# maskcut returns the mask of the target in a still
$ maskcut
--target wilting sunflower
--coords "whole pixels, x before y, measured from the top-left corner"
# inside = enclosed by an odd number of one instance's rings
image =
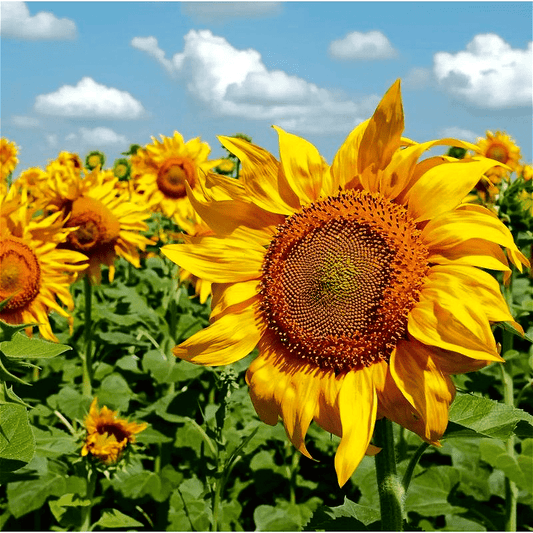
[[[117,417],[117,411],[113,411],[105,406],[100,409],[98,407],[98,401],[95,397],[91,404],[89,413],[85,419],[85,425],[87,433],[85,442],[81,452],[82,457],[88,455],[89,453],[96,457],[106,464],[115,464],[122,456],[128,444],[133,444],[135,441],[135,435],[143,431],[147,427],[146,423],[139,424],[135,422],[131,422]]]
[[[2,137],[0,140],[0,181],[3,182],[13,172],[15,168],[18,163],[18,159],[17,157],[18,151],[17,147],[15,143],[10,141],[6,138]]]
[[[494,132],[486,131],[486,138],[479,138],[477,143],[478,149],[475,151],[486,157],[495,160],[508,166],[511,171],[517,170],[521,158],[520,149],[515,143],[513,139],[508,135],[499,131]],[[500,166],[495,166],[487,172],[487,176],[503,177],[510,171]]]
[[[0,198],[0,302],[11,297],[7,304],[0,312],[0,319],[12,324],[36,323],[41,334],[46,339],[58,341],[52,331],[48,316],[53,310],[67,319],[71,328],[73,320],[68,311],[73,311],[74,305],[69,289],[78,273],[87,268],[87,257],[79,252],[61,249],[57,246],[64,242],[73,230],[64,228],[59,213],[46,217],[33,217],[35,209],[29,209],[25,194],[13,196],[10,191],[9,198]]]
[[[113,280],[115,271],[114,262],[117,255],[124,258],[138,268],[140,268],[139,251],[144,251],[150,241],[140,233],[149,229],[144,221],[150,216],[149,210],[129,200],[129,194],[116,188],[117,179],[111,170],[100,172],[97,168],[83,178],[67,168],[68,176],[64,172],[50,176],[43,194],[46,199],[48,208],[61,211],[66,220],[66,227],[76,228],[68,237],[65,247],[82,252],[89,257],[89,266],[87,272],[93,282],[101,283],[101,264],[109,266],[109,280]]]
[[[131,170],[135,189],[143,195],[151,209],[157,212],[162,212],[167,218],[173,218],[178,225],[184,229],[189,225],[193,212],[186,194],[186,183],[192,188],[196,187],[198,170],[206,171],[217,166],[223,160],[207,160],[210,150],[209,145],[198,138],[191,139],[185,143],[182,135],[176,131],[173,137],[166,137],[161,134],[162,142],[152,137],[153,143],[137,150],[136,154],[131,157]]]
[[[240,181],[211,175],[212,187],[224,190],[231,200],[214,200],[210,187],[188,197],[214,235],[185,238],[186,242],[161,248],[166,256],[195,275],[213,283],[211,325],[173,349],[176,356],[201,365],[226,365],[243,358],[257,345],[260,352],[245,374],[255,409],[263,421],[274,426],[280,416],[293,446],[309,457],[304,438],[312,420],[326,430],[341,437],[334,461],[340,486],[348,480],[368,449],[376,418],[387,417],[413,431],[429,443],[437,444],[447,425],[449,406],[456,392],[449,374],[469,372],[501,359],[489,324],[513,320],[495,279],[480,268],[510,272],[503,246],[518,269],[528,260],[519,252],[508,229],[488,210],[480,206],[462,204],[462,200],[494,162],[481,157],[468,162],[438,156],[417,162],[424,151],[440,143],[472,149],[470,144],[451,139],[416,144],[401,138],[404,122],[399,81],[389,89],[370,120],[363,122],[348,136],[329,167],[312,144],[279,128],[280,161],[258,146],[236,139],[220,138],[221,143],[243,163]]]

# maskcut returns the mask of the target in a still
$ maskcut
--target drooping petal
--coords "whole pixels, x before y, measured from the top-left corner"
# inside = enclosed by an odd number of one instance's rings
[[[189,362],[211,366],[224,365],[232,363],[241,359],[248,355],[258,343],[260,338],[260,330],[256,316],[257,312],[256,308],[257,302],[254,302],[240,311],[225,315],[206,328],[194,334],[185,341],[173,349],[174,355]]]
[[[373,374],[372,367],[346,372],[338,397],[338,406],[342,428],[341,441],[337,449],[335,457],[335,464],[339,485],[343,486],[351,476],[364,456],[373,434],[377,410],[377,395],[373,380]]]
[[[436,443],[442,436],[448,424],[448,418],[449,406],[454,397],[455,389],[449,377],[443,373],[432,358],[430,349],[420,343],[402,340],[398,344],[391,357],[390,364],[391,375],[404,396],[410,403],[422,416],[425,423],[425,433],[424,438],[431,443]]]
[[[277,126],[273,126],[279,136],[279,145],[281,165],[284,174],[291,188],[298,197],[301,205],[304,205],[315,201],[320,197],[323,180],[328,178],[329,171],[329,167],[316,148],[309,142],[295,135],[286,132]]]
[[[251,280],[238,283],[218,283],[212,285],[212,299],[210,320],[213,320],[224,313],[239,310],[242,306],[247,305],[249,301],[259,294],[258,280]]]
[[[226,239],[209,236],[190,237],[184,236],[189,244],[174,244],[163,246],[160,251],[172,261],[198,277],[214,283],[228,283],[245,281],[259,278],[261,274],[261,268],[264,250],[259,249],[251,244],[240,241],[240,246],[231,245],[239,243],[236,239]]]
[[[240,177],[249,196],[258,206],[270,212],[285,215],[289,215],[299,208],[298,197],[292,190],[283,176],[279,176],[279,162],[267,151],[243,139],[224,137],[218,137],[221,143],[241,161],[242,167]]]
[[[408,212],[411,217],[417,221],[428,220],[447,212],[457,207],[474,187],[484,173],[494,166],[494,161],[486,159],[469,161],[456,161],[432,167],[411,187],[407,195]]]

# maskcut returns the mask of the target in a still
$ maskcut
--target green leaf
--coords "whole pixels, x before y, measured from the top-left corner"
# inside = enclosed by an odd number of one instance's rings
[[[509,455],[506,446],[503,442],[496,440],[481,440],[480,445],[481,459],[489,464],[493,467],[503,471],[506,477],[515,482],[518,487],[533,494],[533,478],[529,476],[531,475],[531,468],[525,471],[522,470],[522,465],[533,464],[533,456],[523,453],[521,462],[518,461],[518,457]],[[526,447],[526,451],[531,451],[530,447]]]
[[[533,427],[533,416],[522,410],[483,397],[466,394],[458,394],[451,406],[449,414],[450,423],[443,438],[479,436],[506,439],[515,431],[517,424],[522,421]]]
[[[323,530],[330,531],[334,530],[339,531],[349,531],[366,530],[366,526],[377,522],[381,519],[379,510],[375,507],[371,507],[357,504],[345,497],[343,505],[335,507],[322,506],[314,513],[311,519],[305,527],[305,531]]]
[[[64,431],[54,427],[47,428],[45,431],[37,427],[33,427],[36,449],[41,455],[49,457],[56,457],[60,455],[72,453],[76,452],[79,446],[74,436]]]
[[[13,335],[12,340],[0,342],[0,349],[8,358],[17,359],[37,359],[54,357],[72,349],[71,347],[36,338],[31,338],[20,332]]]
[[[121,374],[114,373],[105,377],[96,395],[98,398],[100,407],[105,405],[111,409],[117,409],[123,412],[128,410],[130,400],[134,395],[125,379]]]
[[[57,409],[61,414],[72,420],[76,419],[83,420],[88,412],[91,400],[90,398],[84,396],[73,388],[67,385],[60,389],[59,393],[48,397],[47,402],[53,409]]]
[[[6,382],[0,382],[0,404],[6,404],[13,403],[21,405],[27,408],[32,408],[32,406],[26,403],[14,393],[12,386],[8,388]]]
[[[36,324],[19,324],[15,325],[9,324],[4,321],[0,319],[0,328],[2,331],[2,336],[4,341],[8,341],[18,332],[28,327],[34,326]]]
[[[446,515],[446,527],[441,530],[446,531],[467,532],[478,531],[488,531],[483,525],[479,523],[457,515]]]
[[[0,406],[0,483],[1,481],[1,474],[11,472],[17,470],[27,464],[32,459],[35,449],[35,440],[29,423],[27,410],[24,406],[16,404],[4,404]]]
[[[104,510],[101,518],[92,526],[94,527],[98,526],[104,529],[112,528],[139,527],[145,526],[144,524],[138,521],[116,509],[112,509],[110,510]]]
[[[78,494],[69,493],[63,495],[58,499],[49,501],[49,506],[52,513],[58,522],[62,525],[78,525],[81,520],[81,514],[78,508],[81,507],[86,507],[91,505],[91,500],[80,498]]]
[[[142,360],[142,367],[144,372],[150,372],[155,380],[159,383],[170,383],[178,380],[181,372],[174,356],[173,355],[167,356],[162,351],[153,349],[155,350],[150,350],[145,353]]]
[[[256,527],[256,531],[293,531],[299,529],[299,525],[288,510],[268,505],[259,505],[254,511],[253,516]]]
[[[465,512],[465,508],[452,505],[448,501],[448,497],[454,486],[458,484],[460,480],[460,471],[454,467],[446,466],[439,466],[435,467],[431,467],[420,475],[413,478],[406,496],[405,505],[407,512],[415,512],[425,517],[432,516],[437,516],[447,514],[457,514]]]

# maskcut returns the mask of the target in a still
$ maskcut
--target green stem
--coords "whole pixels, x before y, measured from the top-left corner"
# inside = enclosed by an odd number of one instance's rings
[[[515,483],[507,477],[505,479],[505,531],[516,531],[517,523],[517,499],[518,491]],[[500,365],[503,389],[504,403],[509,406],[514,407],[514,386],[513,379],[510,372],[509,363]],[[502,337],[502,357],[513,348],[513,334],[507,330],[503,330]],[[508,287],[504,287],[504,295],[511,312],[513,312],[513,303],[512,290],[513,276],[511,276]],[[509,457],[514,458],[515,454],[514,446],[515,442],[514,435],[511,435],[506,443],[506,447]]]
[[[85,349],[85,353],[83,357],[83,394],[86,396],[92,396],[92,319],[91,315],[92,309],[92,284],[87,274],[84,278],[85,311],[84,320],[85,320],[84,329]]]
[[[376,421],[374,437],[375,445],[383,449],[375,456],[376,472],[379,492],[381,516],[381,531],[403,531],[403,504],[405,492],[396,470],[396,463],[392,422],[385,418]]]
[[[429,446],[429,443],[423,442],[416,451],[411,459],[405,472],[402,481],[402,485],[406,493],[407,492],[414,470],[420,458],[424,452]]]
[[[81,508],[82,520],[80,531],[90,531],[91,523],[91,514],[93,503],[94,496],[96,485],[96,471],[88,465],[87,467],[87,486],[86,499],[90,502],[88,506]]]

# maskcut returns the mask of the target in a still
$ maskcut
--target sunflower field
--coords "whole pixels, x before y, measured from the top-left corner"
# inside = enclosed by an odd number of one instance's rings
[[[0,530],[59,531],[533,531],[533,171],[521,158],[520,148],[506,132],[489,132],[475,144],[449,138],[418,143],[405,137],[400,85],[397,81],[386,93],[372,116],[352,131],[329,164],[308,141],[277,128],[280,154],[272,155],[244,134],[218,137],[228,156],[212,160],[209,145],[198,138],[185,141],[179,132],[132,147],[111,165],[102,152],[60,154],[44,168],[18,169],[16,140],[1,138],[0,233]]]

